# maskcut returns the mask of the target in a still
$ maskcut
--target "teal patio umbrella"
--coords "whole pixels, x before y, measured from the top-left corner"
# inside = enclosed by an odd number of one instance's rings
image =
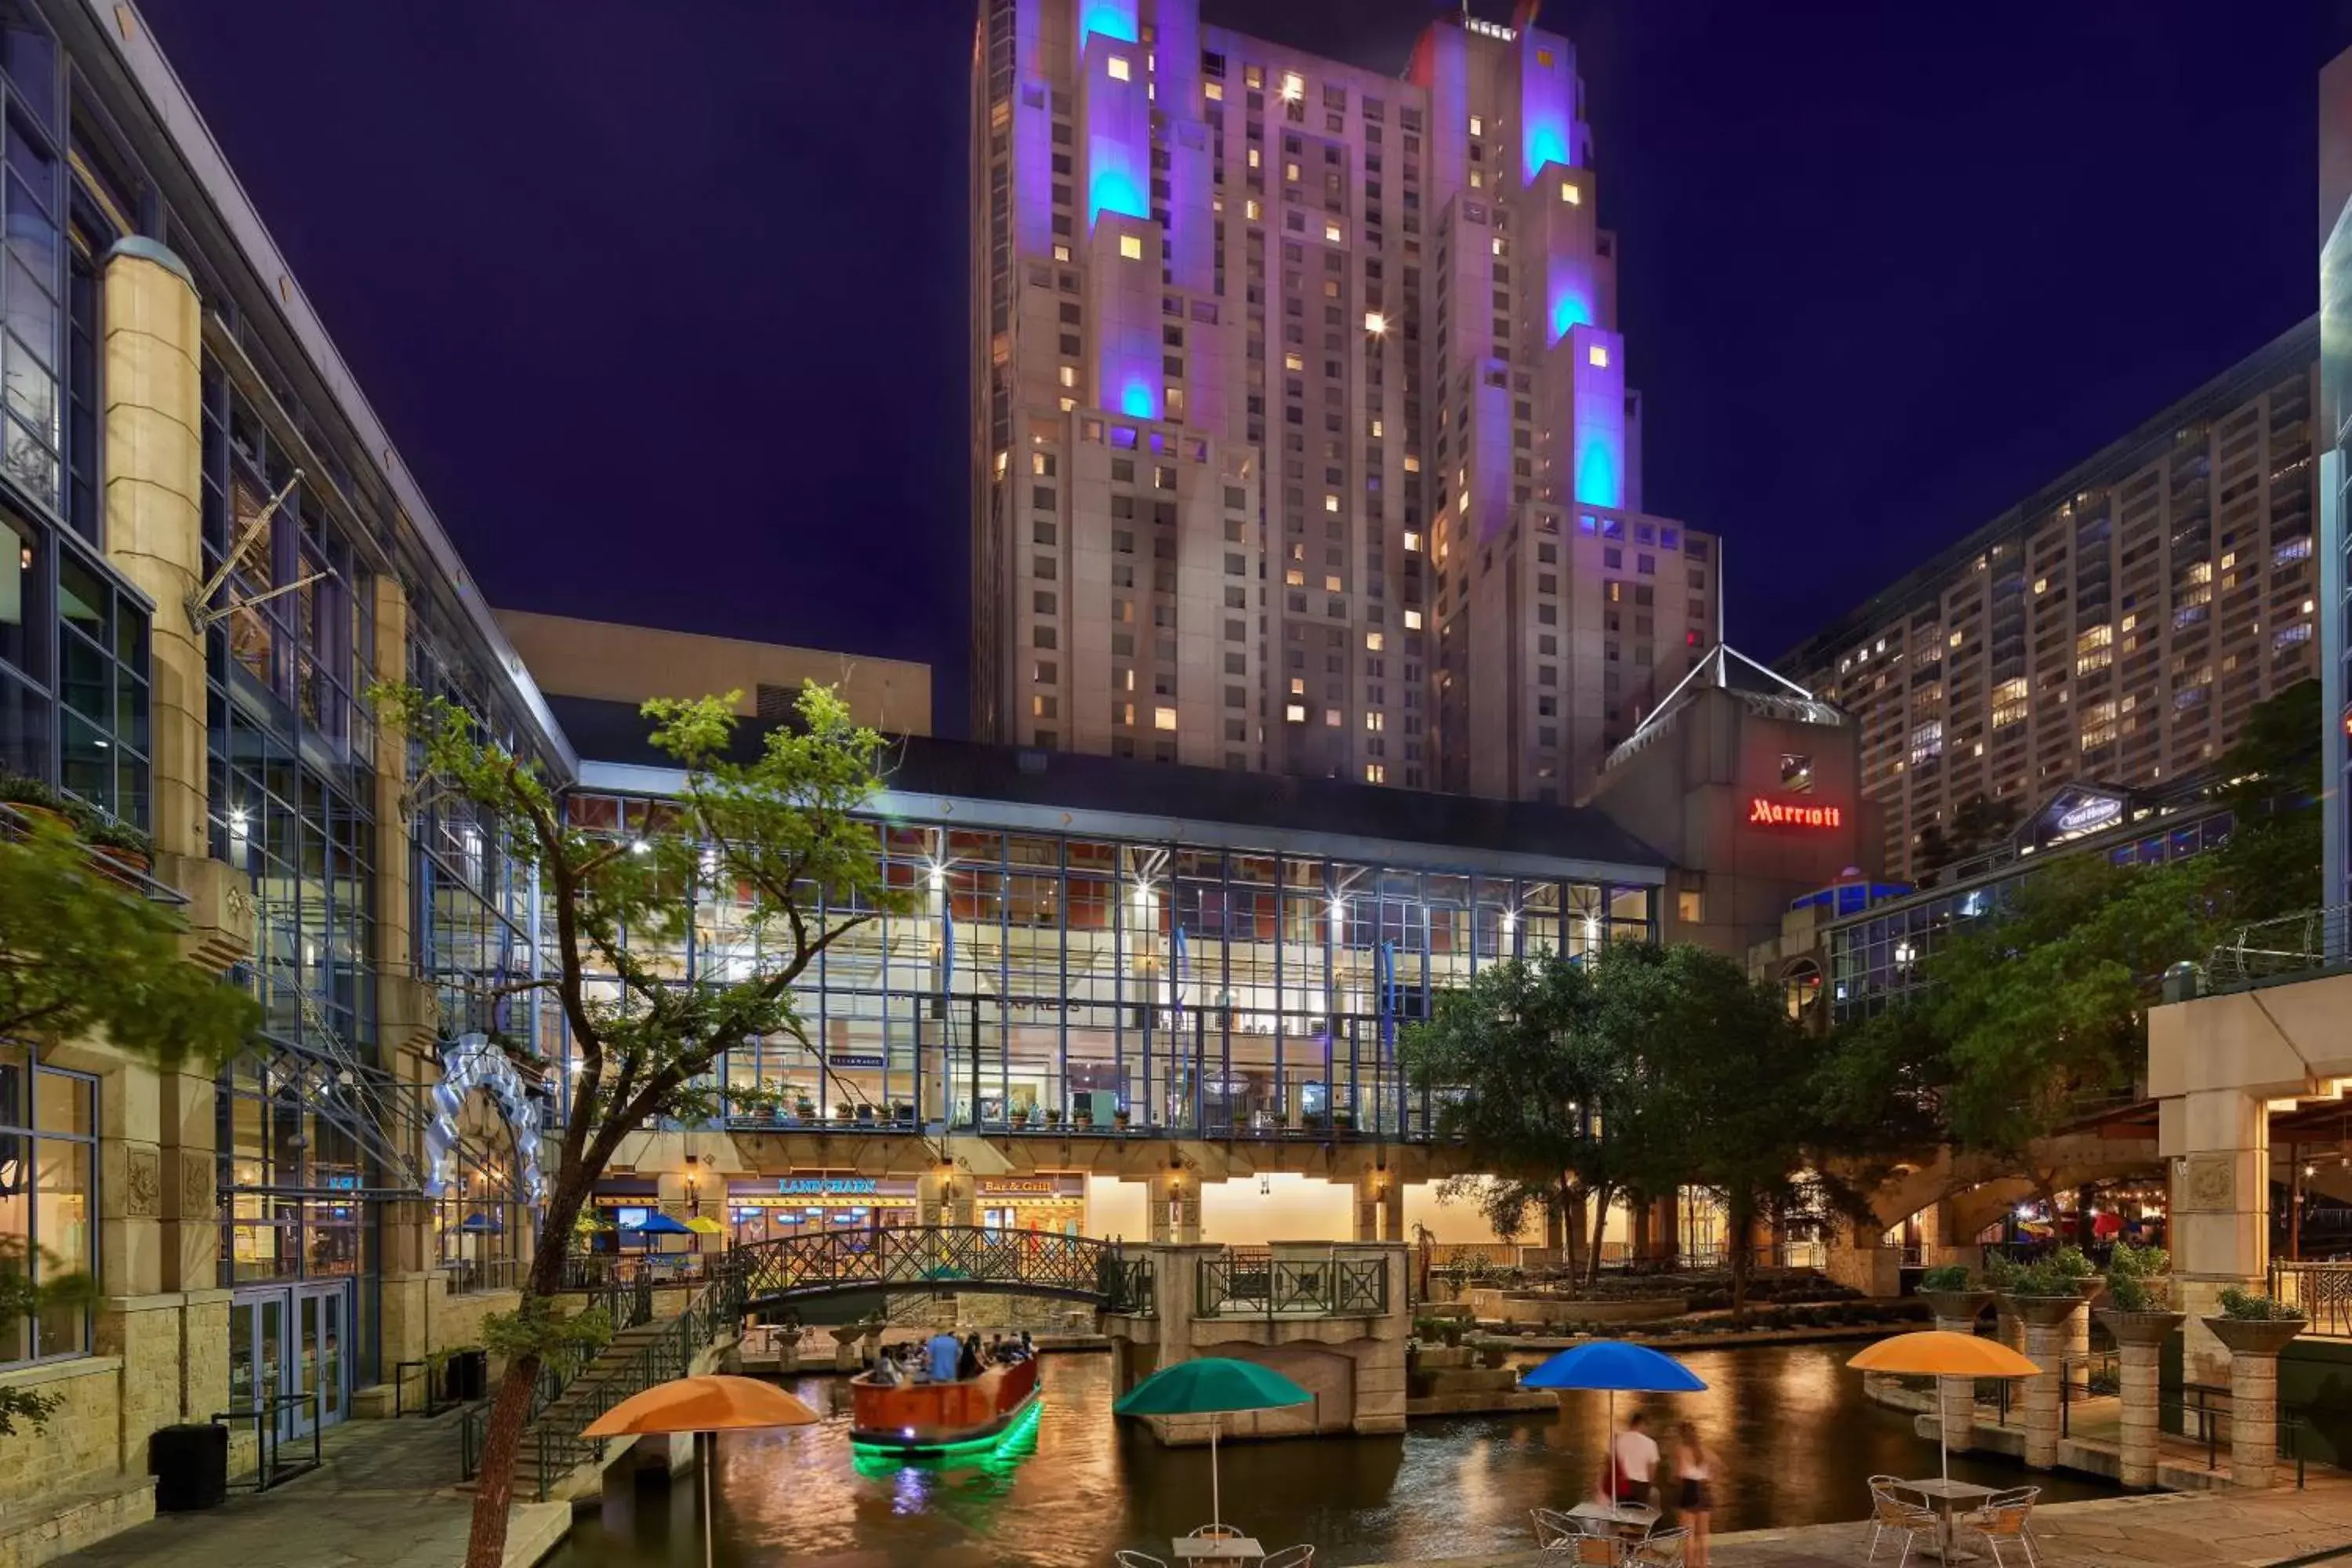
[[[1221,1500],[1216,1451],[1219,1415],[1224,1413],[1280,1408],[1309,1403],[1313,1396],[1286,1375],[1254,1363],[1230,1358],[1199,1358],[1169,1365],[1143,1380],[1115,1403],[1115,1414],[1131,1415],[1210,1415],[1213,1500],[1212,1531],[1222,1528]]]

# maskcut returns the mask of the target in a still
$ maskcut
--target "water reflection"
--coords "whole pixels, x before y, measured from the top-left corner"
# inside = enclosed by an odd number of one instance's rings
[[[833,1380],[803,1380],[792,1387],[828,1420],[791,1433],[730,1435],[719,1443],[718,1561],[739,1568],[790,1562],[823,1568],[1068,1568],[1101,1564],[1120,1546],[1157,1551],[1210,1516],[1207,1451],[1163,1449],[1112,1418],[1108,1357],[1054,1356],[1042,1363],[1045,1403],[1032,1440],[971,1460],[905,1466],[852,1457],[844,1386]],[[1415,1423],[1404,1437],[1300,1441],[1226,1448],[1225,1512],[1271,1546],[1309,1541],[1330,1564],[1528,1549],[1529,1508],[1570,1506],[1596,1490],[1605,1441],[1604,1398],[1570,1394],[1562,1411]],[[1870,1405],[1843,1363],[1851,1345],[1696,1351],[1682,1358],[1711,1385],[1706,1393],[1648,1400],[1654,1423],[1695,1420],[1717,1455],[1717,1531],[1859,1518],[1870,1473],[1932,1474],[1936,1445],[1913,1435],[1908,1417]],[[684,1485],[616,1497],[583,1515],[554,1568],[689,1568],[701,1561],[695,1489]],[[2002,1461],[1956,1455],[1956,1477],[2016,1485],[2025,1472]],[[2098,1494],[2103,1489],[2081,1478],[2037,1476],[2049,1501]]]

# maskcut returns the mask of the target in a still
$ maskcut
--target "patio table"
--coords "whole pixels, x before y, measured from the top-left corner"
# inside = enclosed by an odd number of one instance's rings
[[[1255,1539],[1244,1536],[1187,1536],[1175,1539],[1172,1543],[1173,1555],[1180,1561],[1247,1562],[1259,1560],[1265,1555],[1262,1546]]]
[[[1963,1505],[1972,1506],[1993,1495],[1997,1489],[1940,1478],[1919,1480],[1906,1480],[1896,1483],[1901,1489],[1922,1497],[1937,1514],[1940,1521],[1938,1546],[1939,1561],[1951,1562],[1954,1549],[1954,1521],[1956,1511]]]

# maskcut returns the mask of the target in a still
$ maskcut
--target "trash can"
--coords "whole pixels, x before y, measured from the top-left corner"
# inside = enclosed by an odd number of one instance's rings
[[[172,1425],[156,1430],[150,1438],[150,1471],[157,1481],[153,1501],[157,1511],[192,1511],[219,1506],[226,1497],[229,1431],[226,1426],[215,1423]]]
[[[483,1398],[487,1391],[487,1351],[480,1349],[467,1349],[453,1352],[448,1359],[446,1374],[447,1397],[453,1402],[465,1403]]]

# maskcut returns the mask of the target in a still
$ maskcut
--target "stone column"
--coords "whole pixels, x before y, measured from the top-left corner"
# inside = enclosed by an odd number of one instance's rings
[[[1402,1184],[1387,1170],[1374,1169],[1358,1173],[1353,1184],[1354,1240],[1360,1243],[1402,1241]]]
[[[2269,1112],[2263,1097],[2235,1087],[2196,1090],[2159,1100],[2159,1150],[2171,1163],[2172,1200],[2169,1208],[2177,1306],[2185,1310],[2184,1373],[2190,1382],[2220,1383],[2231,1358],[2203,1320],[2218,1312],[2220,1292],[2233,1286],[2261,1291],[2268,1272]]]
[[[207,850],[207,703],[204,645],[186,607],[202,581],[201,310],[191,274],[178,258],[157,241],[137,237],[116,243],[107,257],[104,277],[104,329],[105,537],[111,563],[156,603],[150,634],[152,830],[159,853],[203,858]]]
[[[1972,1447],[1975,1420],[1975,1392],[1973,1377],[1945,1377],[1938,1380],[1938,1413],[1943,1443],[1949,1449],[1965,1450]],[[1936,1312],[1935,1326],[1938,1331],[1972,1337],[1977,1321],[1990,1297],[1982,1291],[1935,1292],[1928,1297]]]
[[[1202,1242],[1200,1182],[1192,1171],[1155,1167],[1149,1177],[1148,1210],[1150,1239],[1154,1245],[1192,1245]]]
[[[2015,1301],[2025,1326],[2025,1355],[2043,1370],[2023,1380],[2024,1462],[2030,1468],[2054,1468],[2060,1435],[2061,1362],[2070,1337],[2070,1320],[2086,1310],[2079,1299],[2026,1298]]]
[[[2230,1367],[2231,1455],[2231,1479],[2236,1486],[2253,1489],[2269,1488],[2273,1482],[2277,1458],[2277,1355],[2303,1327],[2300,1321],[2238,1321],[2212,1319],[2202,1326],[2227,1349]]]
[[[975,1223],[973,1179],[970,1173],[958,1169],[933,1166],[926,1169],[918,1179],[918,1207],[923,1225],[969,1226]]]
[[[2107,1310],[2099,1314],[2118,1344],[2120,1411],[2120,1479],[2126,1488],[2147,1489],[2157,1485],[2159,1439],[2160,1360],[2162,1345],[2180,1321],[2179,1314],[2166,1312],[2122,1312]]]

